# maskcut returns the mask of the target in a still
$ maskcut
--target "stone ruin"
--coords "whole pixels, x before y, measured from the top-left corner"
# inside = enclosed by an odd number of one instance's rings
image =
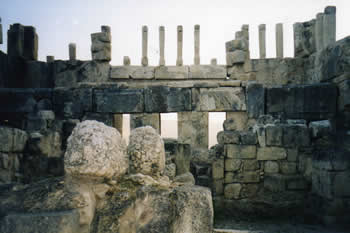
[[[276,24],[276,58],[266,58],[266,25],[259,25],[259,59],[250,59],[249,25],[244,25],[226,45],[226,65],[218,65],[214,58],[209,65],[200,65],[200,26],[194,26],[194,65],[184,65],[182,57],[184,31],[181,25],[177,27],[177,58],[175,66],[167,66],[164,56],[165,28],[159,26],[159,66],[148,65],[148,27],[142,27],[142,49],[141,66],[131,65],[130,57],[124,57],[123,66],[110,66],[112,29],[103,25],[100,32],[91,34],[91,61],[77,60],[75,43],[69,44],[69,60],[56,60],[49,55],[46,62],[37,61],[38,37],[34,27],[14,24],[9,27],[7,55],[0,51],[0,226],[1,232],[29,232],[34,229],[41,232],[213,232],[213,215],[228,219],[250,217],[262,218],[299,217],[332,226],[349,224],[350,188],[350,36],[336,42],[336,8],[330,6],[310,21],[294,24],[294,58],[283,58],[283,24]],[[208,112],[226,112],[224,130],[217,135],[218,144],[208,150]],[[160,113],[178,113],[178,139],[160,139]],[[130,114],[132,131],[128,147],[121,138],[123,121],[123,114]],[[0,45],[2,42],[2,30],[0,30]]]

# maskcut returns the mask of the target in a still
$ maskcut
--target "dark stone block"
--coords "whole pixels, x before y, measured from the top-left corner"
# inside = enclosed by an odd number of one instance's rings
[[[144,111],[144,95],[143,90],[129,89],[110,89],[100,90],[96,89],[98,90],[94,90],[94,97],[93,95],[94,103],[94,108],[97,112],[104,113],[139,113]]]
[[[37,60],[38,56],[38,36],[34,27],[30,26],[24,26],[24,32],[23,51],[23,57],[27,60]]]
[[[157,112],[161,113],[172,112],[191,111],[191,89],[181,88],[174,88],[162,86],[157,86],[155,87],[151,87],[145,90],[145,108],[146,112],[152,112],[156,113]]]
[[[12,24],[14,25],[10,25],[10,29],[8,31],[8,37],[7,52],[10,57],[16,57],[23,56],[24,48],[24,27],[20,24]]]
[[[257,134],[255,132],[249,131],[244,131],[240,133],[241,144],[246,145],[256,145],[257,143]]]
[[[1,51],[0,52],[0,88],[3,88],[8,86],[8,58],[6,54]]]
[[[249,83],[246,89],[247,101],[247,109],[248,117],[253,118],[257,118],[261,115],[265,115],[265,90],[262,84],[254,83]]]
[[[30,88],[41,88],[50,87],[52,86],[50,80],[49,73],[48,64],[44,62],[32,61],[28,61],[24,64],[26,64],[26,69],[24,82],[24,86]]]
[[[283,145],[286,147],[302,147],[309,146],[310,144],[310,135],[309,130],[306,125],[284,125],[283,128]]]

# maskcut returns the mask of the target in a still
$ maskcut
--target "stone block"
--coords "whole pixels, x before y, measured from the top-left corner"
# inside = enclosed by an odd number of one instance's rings
[[[189,78],[189,66],[160,66],[155,68],[155,79],[163,80],[175,80],[173,79],[180,80],[185,80]]]
[[[248,117],[251,118],[257,118],[261,115],[265,115],[265,90],[262,84],[260,84],[253,82],[248,82],[248,84],[246,88],[247,108]]]
[[[298,158],[298,149],[287,149],[287,160],[290,162],[297,162]]]
[[[217,135],[217,140],[219,144],[239,144],[240,142],[240,133],[237,131],[220,131]]]
[[[334,181],[334,195],[337,197],[341,197],[345,198],[346,197],[350,197],[350,185],[349,187],[350,181],[350,171],[346,171],[342,172],[338,172],[335,174]]]
[[[332,84],[322,83],[323,84],[307,85],[304,88],[304,112],[307,114],[312,115],[312,113],[318,113],[318,119],[322,119],[322,116],[327,116],[327,113],[332,115],[336,112],[337,100],[338,95],[336,86]],[[329,117],[323,117],[324,119]],[[307,118],[302,118],[305,119]]]
[[[277,174],[266,174],[264,177],[264,188],[270,191],[275,192],[282,192],[286,190],[286,181],[283,175]]]
[[[247,56],[247,52],[246,52],[242,50],[236,50],[232,52],[227,52],[226,55],[226,63],[229,67],[230,66],[237,64],[243,64],[246,60]]]
[[[96,111],[102,113],[137,113],[145,111],[144,100],[144,95],[143,90],[123,89],[106,89],[102,90],[96,89],[95,88],[93,97]]]
[[[254,131],[257,135],[258,142],[261,147],[265,147],[266,145],[266,131],[264,125],[259,124],[255,124],[253,127],[253,133]]]
[[[214,195],[220,195],[224,194],[224,180],[222,179],[218,180],[213,180],[213,182],[212,191]]]
[[[226,68],[222,66],[214,65],[193,65],[189,67],[189,78],[192,79],[226,79],[227,75]]]
[[[323,170],[336,171],[342,171],[346,170],[350,168],[350,163],[349,152],[345,150],[341,149],[329,149],[325,150],[322,150],[317,152],[313,154],[312,159],[312,167],[315,169]]]
[[[286,151],[284,148],[276,147],[260,147],[262,148],[258,148],[257,155],[257,160],[279,160],[286,159],[287,155]]]
[[[243,170],[246,171],[254,171],[258,170],[260,166],[259,167],[259,162],[256,160],[245,160],[241,161],[243,162]]]
[[[223,124],[224,130],[240,130],[238,131],[246,130],[247,128],[248,121],[248,117],[246,112],[226,112],[226,119]]]
[[[226,155],[228,158],[239,159],[255,159],[257,155],[257,151],[256,146],[252,145],[237,145],[229,144],[225,146],[226,148]]]
[[[312,172],[312,192],[322,197],[329,198],[327,199],[332,199],[334,195],[333,184],[334,186],[334,178],[336,174],[336,172],[329,171],[325,170],[313,169]]]
[[[238,199],[240,198],[240,194],[242,187],[242,185],[240,184],[226,184],[224,190],[224,195],[225,199]]]
[[[284,125],[283,128],[283,145],[287,147],[305,147],[310,145],[310,136],[308,127],[305,125]]]
[[[282,125],[269,124],[265,126],[266,136],[266,145],[271,146],[281,146],[283,142],[283,129]]]
[[[287,190],[291,190],[295,191],[306,190],[309,188],[309,185],[303,176],[296,176],[288,180],[287,181]]]
[[[297,57],[306,57],[310,55],[315,52],[316,52],[315,27],[316,21],[314,18],[313,20],[306,22],[300,23],[296,23],[293,25],[294,33],[294,56]]]
[[[339,89],[338,105],[339,111],[343,111],[350,106],[350,80],[346,80],[337,85]]]
[[[211,111],[215,112],[228,111],[242,111],[246,110],[245,96],[244,92],[242,88],[235,87],[229,88],[231,87],[223,87],[219,88],[206,88],[192,89],[192,109],[196,111]]]
[[[160,123],[160,114],[158,113],[137,113],[135,114],[131,114],[130,117],[130,128],[131,130],[139,127],[146,126],[150,126],[155,129],[158,133],[159,134],[161,134]]]
[[[219,159],[215,161],[212,164],[212,178],[215,180],[223,179],[224,177],[224,172],[225,168],[224,161],[223,159]]]
[[[191,89],[183,88],[175,88],[163,86],[153,86],[155,87],[150,87],[145,90],[145,108],[146,112],[154,113],[159,112],[159,113],[176,112],[180,112],[191,111]]]
[[[243,184],[242,187],[243,185],[241,192],[241,197],[244,198],[252,198],[256,196],[258,192],[259,188],[259,184]]]
[[[257,143],[257,136],[255,132],[251,131],[241,131],[240,134],[241,144],[244,145],[256,145]]]
[[[0,128],[0,152],[21,152],[24,150],[27,143],[28,137],[27,133],[24,131],[16,128],[12,128],[3,126],[1,127]]]
[[[112,79],[143,79],[147,80],[156,78],[155,77],[155,67],[147,66],[112,66],[110,72],[110,76],[108,76]]]
[[[93,60],[102,61],[110,61],[111,59],[111,34],[107,32],[98,32],[100,33],[95,33],[91,34],[91,42],[92,40],[91,48],[92,58]]]
[[[274,161],[266,161],[264,164],[264,172],[268,174],[277,173],[279,172],[279,166],[278,162]]]
[[[42,213],[14,214],[10,214],[4,217],[1,222],[0,227],[0,231],[4,233],[24,233],[35,232],[58,233],[64,232],[67,233],[72,233],[79,232],[80,228],[79,219],[80,219],[78,211],[73,210],[71,211],[66,211]]]
[[[237,50],[249,51],[249,45],[247,40],[243,39],[234,39],[236,40],[232,40],[225,43],[226,52],[233,52]]]
[[[294,162],[281,161],[280,164],[280,170],[282,174],[295,174],[297,171],[297,164],[298,163]]]
[[[260,180],[260,176],[259,171],[247,171],[243,172],[226,172],[225,175],[225,182],[226,184],[231,183],[258,183]]]
[[[323,121],[318,121],[310,122],[309,127],[310,128],[312,137],[315,138],[326,136],[328,136],[332,131],[332,129],[331,124],[329,120],[321,120]]]
[[[225,171],[232,172],[239,171],[241,169],[242,161],[243,160],[237,159],[225,159]]]

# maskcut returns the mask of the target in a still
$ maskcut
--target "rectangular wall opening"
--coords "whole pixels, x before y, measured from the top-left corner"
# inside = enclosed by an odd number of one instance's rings
[[[209,148],[217,144],[217,133],[223,130],[223,124],[226,118],[226,113],[224,112],[210,112],[209,115],[208,130],[209,128]]]
[[[178,137],[178,120],[177,113],[162,113],[160,114],[161,122],[161,137],[164,138],[170,138],[177,139]]]

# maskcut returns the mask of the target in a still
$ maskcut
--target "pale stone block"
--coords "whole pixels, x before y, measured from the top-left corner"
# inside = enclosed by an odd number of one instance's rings
[[[231,130],[227,128],[232,128],[235,130],[242,131],[247,129],[247,125],[248,119],[247,112],[226,112],[226,119],[224,122],[224,129],[227,130]]]
[[[223,159],[219,159],[215,161],[212,164],[212,177],[214,180],[223,179],[224,177],[224,161]]]
[[[257,155],[257,160],[281,160],[286,158],[287,156],[286,150],[284,148],[276,147],[260,147],[262,148],[258,148]]]
[[[240,198],[240,194],[242,187],[242,185],[240,184],[227,184],[226,186],[225,184],[224,193],[224,197],[227,199],[238,199]]]
[[[242,82],[240,81],[242,80],[225,80],[223,81],[219,81],[219,86],[222,87],[240,87]]]
[[[264,172],[267,173],[278,173],[279,171],[279,164],[277,162],[273,161],[266,161],[264,164]]]
[[[230,41],[226,42],[225,46],[226,48],[226,52],[233,52],[237,50],[249,51],[248,50],[248,41],[244,39],[237,39]]]
[[[189,78],[194,79],[226,79],[227,75],[226,72],[226,68],[222,67],[223,66],[204,65],[191,65],[189,69],[190,73],[189,74]]]
[[[179,79],[179,80],[183,79],[185,80],[189,78],[189,66],[161,66],[155,68],[155,79],[164,80],[162,79],[170,80],[175,79]]]
[[[154,79],[155,75],[155,67],[129,66],[113,66],[112,68],[111,66],[110,77],[112,79]]]
[[[265,59],[266,57],[266,26],[265,24],[261,24],[258,26],[259,30],[259,51],[260,59]]]
[[[257,154],[257,151],[256,146],[252,145],[239,145],[229,144],[225,146],[226,148],[226,155],[228,158],[241,159],[255,159]]]
[[[227,171],[232,172],[237,171],[241,169],[242,161],[243,160],[237,159],[225,159],[225,171]]]

